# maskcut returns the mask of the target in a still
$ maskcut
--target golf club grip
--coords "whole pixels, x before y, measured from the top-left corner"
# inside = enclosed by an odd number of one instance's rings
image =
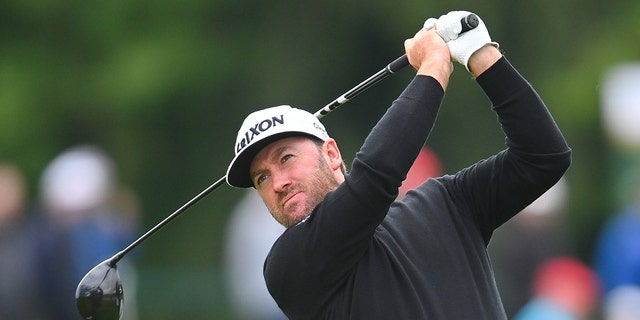
[[[458,34],[460,35],[473,29],[477,27],[479,23],[479,20],[476,14],[471,13],[460,20],[460,23],[462,27],[461,32]],[[392,61],[386,68],[389,73],[395,73],[400,70],[409,65],[409,62],[406,54],[405,54]]]

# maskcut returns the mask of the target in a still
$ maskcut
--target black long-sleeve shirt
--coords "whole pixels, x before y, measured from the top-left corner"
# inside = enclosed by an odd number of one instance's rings
[[[351,172],[336,190],[328,194],[305,221],[286,230],[274,245],[265,263],[264,273],[269,291],[288,318],[296,319],[506,319],[486,249],[493,231],[546,191],[564,174],[570,163],[570,150],[548,110],[533,88],[503,57],[476,80],[491,101],[506,138],[506,149],[455,174],[428,180],[400,201],[395,201],[398,189],[428,136],[432,128],[444,95],[443,89],[435,79],[425,76],[416,76],[373,129],[353,161]]]

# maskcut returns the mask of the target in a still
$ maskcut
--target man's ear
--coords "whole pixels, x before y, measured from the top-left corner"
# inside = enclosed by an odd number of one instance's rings
[[[343,162],[340,151],[335,140],[330,138],[324,142],[323,146],[323,150],[325,155],[328,159],[329,166],[333,170],[340,170]]]

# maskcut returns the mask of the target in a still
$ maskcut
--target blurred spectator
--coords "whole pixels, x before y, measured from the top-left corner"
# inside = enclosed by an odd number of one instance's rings
[[[47,319],[41,303],[42,299],[39,294],[35,265],[35,255],[34,228],[27,215],[27,199],[25,182],[22,173],[18,167],[9,163],[0,163],[0,319]]]
[[[640,61],[630,61],[611,66],[602,77],[600,89],[602,120],[604,130],[613,143],[622,149],[630,147],[637,148],[640,144],[640,126],[637,125],[640,120],[640,92],[637,91],[640,86]]]
[[[232,307],[239,319],[252,320],[286,319],[267,290],[262,270],[265,259],[272,245],[285,229],[273,219],[259,195],[255,190],[249,189],[231,214],[225,238],[225,258],[229,295]]]
[[[239,319],[251,320],[286,319],[267,290],[262,270],[265,259],[273,243],[285,229],[273,219],[262,200],[256,191],[252,189],[245,194],[232,213],[228,224],[225,245],[225,254],[226,268],[231,304]],[[428,178],[438,176],[442,173],[441,165],[435,153],[425,146],[420,153],[399,190],[399,198],[403,197],[407,191],[416,187]]]
[[[138,225],[138,208],[134,206],[131,211],[121,212],[116,211],[113,202],[116,189],[116,171],[112,159],[102,150],[97,147],[88,145],[74,147],[57,156],[46,168],[41,177],[40,186],[43,223],[41,227],[39,247],[42,283],[46,292],[52,319],[75,319],[80,317],[75,305],[75,290],[82,277],[97,264],[112,256],[131,242]],[[132,267],[127,261],[121,261],[118,265],[126,295],[125,305],[122,319],[135,319],[137,315],[135,304],[135,291],[136,283]]]
[[[493,261],[496,278],[507,315],[512,316],[526,304],[530,298],[532,281],[536,269],[543,263],[552,258],[569,254],[571,247],[562,226],[568,195],[568,183],[563,177],[558,183],[496,231],[493,236],[489,247],[489,251]]]
[[[623,208],[610,216],[601,229],[594,250],[594,267],[603,281],[606,298],[604,307],[607,318],[616,319],[629,319],[623,313],[635,313],[634,319],[640,319],[640,302],[636,291],[640,284],[640,142],[640,94],[638,90],[640,83],[640,61],[630,61],[611,66],[603,76],[601,83],[601,106],[603,127],[611,145],[611,152],[607,155],[611,160],[609,174],[610,180],[609,195],[616,208]],[[635,298],[636,309],[630,308],[627,303]]]
[[[615,288],[622,285],[633,285],[640,286],[640,207],[636,204],[631,204],[615,215],[603,226],[595,248],[594,267],[603,281],[605,291],[609,292]]]
[[[603,313],[604,311],[604,320],[636,320],[640,319],[640,286],[624,285],[611,290],[606,296],[604,300]]]
[[[573,258],[567,257],[559,257],[547,261],[538,268],[534,276],[532,298],[514,318],[514,320],[568,320],[589,319],[597,308],[600,296],[600,282],[595,272],[585,264]]]

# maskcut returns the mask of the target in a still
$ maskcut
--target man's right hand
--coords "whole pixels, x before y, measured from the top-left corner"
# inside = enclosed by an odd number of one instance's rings
[[[421,29],[413,38],[405,40],[404,46],[410,64],[417,70],[417,74],[431,76],[439,82],[444,90],[447,88],[450,76],[453,70],[449,49],[443,39],[438,35],[434,29],[429,30]]]

